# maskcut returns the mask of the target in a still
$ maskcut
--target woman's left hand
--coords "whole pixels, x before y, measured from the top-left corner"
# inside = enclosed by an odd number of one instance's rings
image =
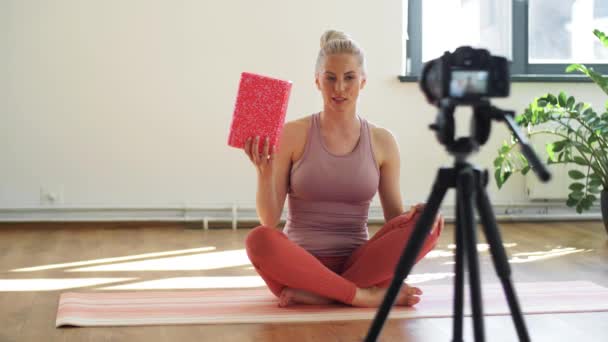
[[[415,204],[410,207],[410,211],[412,214],[412,215],[416,213],[417,212],[422,212],[424,209],[426,205],[425,203],[419,203]],[[435,218],[435,220],[433,224],[433,227],[435,227],[443,221],[443,219],[442,215],[438,212]]]

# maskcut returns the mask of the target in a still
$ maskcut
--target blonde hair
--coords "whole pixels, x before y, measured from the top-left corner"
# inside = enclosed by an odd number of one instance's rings
[[[333,30],[328,30],[321,35],[320,44],[320,50],[317,59],[315,69],[315,73],[319,73],[323,66],[326,57],[330,55],[339,54],[343,53],[352,55],[356,57],[362,70],[364,76],[366,73],[366,69],[364,53],[357,43],[344,32]]]

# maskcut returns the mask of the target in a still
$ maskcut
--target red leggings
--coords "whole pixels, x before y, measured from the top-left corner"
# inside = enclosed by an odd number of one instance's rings
[[[418,219],[422,209],[411,209],[413,210],[389,221],[368,241],[353,252],[350,256],[338,257],[316,257],[287,238],[285,234],[276,229],[262,226],[253,229],[246,238],[246,251],[252,264],[274,294],[279,297],[284,287],[304,290],[348,304],[352,304],[357,288],[380,287],[389,287],[396,265]],[[416,263],[435,247],[445,221],[439,217],[424,244],[416,261]]]

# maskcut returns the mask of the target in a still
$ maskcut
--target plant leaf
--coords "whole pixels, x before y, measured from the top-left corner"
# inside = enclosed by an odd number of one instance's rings
[[[608,79],[604,78],[600,73],[595,72],[592,68],[588,68],[581,64],[571,64],[566,68],[566,72],[580,71],[582,73],[586,75],[591,79],[608,95]],[[561,102],[560,105],[561,107]]]
[[[503,173],[502,169],[498,168],[495,171],[495,180],[497,185],[499,189],[505,184],[509,177],[510,177],[511,173],[510,171],[504,171]]]
[[[567,101],[567,95],[565,92],[561,91],[559,94],[558,99],[559,106],[563,108],[564,107],[566,107]]]
[[[547,150],[549,160],[555,160],[555,143],[550,143],[546,145],[546,152]]]
[[[501,155],[495,159],[494,162],[494,166],[496,167],[500,167],[504,161],[505,157]]]
[[[509,145],[505,142],[504,142],[499,151],[500,154],[504,154],[509,152],[511,148],[510,145]]]
[[[598,187],[589,187],[588,190],[589,193],[597,194],[601,193],[602,190]]]
[[[575,191],[580,191],[584,189],[585,187],[585,185],[581,183],[575,182],[576,183],[572,183],[569,187],[570,190]]]
[[[583,158],[579,156],[575,156],[574,155],[573,160],[576,164],[585,166],[588,165],[587,161]]]
[[[589,210],[595,199],[595,196],[591,195],[588,195],[588,196],[582,199],[580,203],[580,207],[581,206],[583,210]]]
[[[593,113],[593,109],[590,107],[586,109],[582,114],[584,116],[591,115]]]
[[[588,177],[591,181],[589,182],[590,186],[592,183],[594,187],[596,183],[600,185],[604,184],[603,183],[603,180],[601,176],[594,173],[591,173]]]
[[[602,185],[602,183],[601,179],[597,178],[594,178],[590,176],[591,179],[588,185],[591,187],[598,187]]]
[[[588,145],[592,145],[594,142],[598,141],[598,139],[597,135],[594,134],[588,137],[590,138],[587,139],[587,143]]]
[[[561,141],[557,141],[552,144],[553,150],[553,152],[558,153],[556,152],[561,152],[568,142],[567,140],[559,140]]]
[[[595,36],[599,38],[599,39],[605,47],[608,47],[608,36],[601,31],[595,28],[593,32]]]
[[[571,143],[578,148],[581,151],[585,153],[592,153],[591,149],[584,144],[574,141]]]
[[[567,100],[566,107],[569,109],[573,109],[573,107],[575,103],[575,98],[572,96],[570,96]]]
[[[550,94],[550,93],[546,95],[546,99],[553,105],[556,105],[558,102],[557,98],[552,94]],[[608,108],[608,101],[606,107]]]
[[[608,79],[604,77],[599,73],[595,71],[591,68],[588,69],[588,73],[587,75],[607,94],[608,94]]]
[[[577,170],[571,170],[567,172],[569,173],[568,174],[571,178],[576,180],[585,178],[585,175],[581,172]]]
[[[574,191],[570,193],[570,197],[578,201],[579,201],[584,198],[584,193],[581,191]]]
[[[583,65],[577,63],[573,63],[568,66],[567,67],[565,70],[566,72],[571,73],[575,71],[579,71],[585,74],[587,74],[587,68]]]

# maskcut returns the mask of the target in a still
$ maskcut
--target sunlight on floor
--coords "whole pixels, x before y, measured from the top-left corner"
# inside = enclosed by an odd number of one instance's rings
[[[452,278],[455,276],[453,272],[446,273],[442,273],[438,272],[436,273],[432,273],[410,274],[406,279],[406,283],[411,285],[414,284],[418,284],[435,280],[450,278]]]
[[[168,258],[162,258],[124,263],[94,266],[90,267],[67,270],[66,272],[88,272],[111,271],[174,271],[197,270],[206,270],[219,269],[238,266],[251,265],[244,249],[233,250],[172,257]]]
[[[208,289],[231,288],[241,288],[264,287],[266,283],[258,276],[230,276],[206,277],[202,276],[200,277],[178,277],[139,282],[102,288],[99,290],[142,290],[175,289]]]
[[[508,262],[512,264],[533,262],[555,258],[571,254],[583,252],[589,252],[593,250],[589,249],[578,249],[571,247],[564,248],[555,248],[548,251],[523,252],[517,253],[513,253],[511,258]],[[449,261],[442,264],[444,265],[451,265],[455,264],[455,261]],[[482,251],[479,246],[478,247],[478,251]]]
[[[49,291],[62,290],[99,285],[134,280],[138,278],[56,278],[52,279],[40,278],[34,279],[0,279],[0,291],[5,292],[43,291]]]
[[[214,246],[199,248],[98,259],[16,269],[10,272],[33,272],[64,268],[63,272],[110,272],[187,271],[212,270],[234,267],[249,271],[254,271],[244,249],[217,251]],[[149,290],[172,289],[208,289],[265,287],[265,282],[257,275],[249,276],[209,276],[175,277],[146,280],[136,277],[114,278],[43,278],[21,279],[0,279],[0,292],[33,291],[53,291],[95,286],[97,290]],[[513,253],[509,263],[527,263],[555,258],[571,254],[592,251],[590,250],[559,246],[551,250]],[[452,272],[410,274],[406,280],[408,284],[417,284],[454,277]],[[455,245],[451,244],[443,248],[435,249],[427,254],[426,259],[453,258]],[[481,253],[489,253],[489,246],[485,244],[477,244],[477,250]],[[514,243],[506,243],[504,248],[511,248],[518,245]],[[440,264],[445,265],[454,265],[453,260]],[[71,267],[87,265],[95,266],[67,269]]]
[[[478,242],[477,247],[478,252],[482,252],[490,250],[489,249],[489,245],[484,243],[479,243]],[[511,248],[517,246],[517,243],[503,243],[503,247],[506,248]],[[447,247],[449,249],[455,249],[457,245],[453,244],[448,244]]]
[[[104,263],[125,261],[146,258],[158,257],[188,253],[203,252],[215,250],[215,247],[211,246],[212,247],[206,247],[173,251],[153,253],[149,253],[129,256],[98,259],[75,262],[32,267],[12,270],[9,272],[30,272],[54,269],[82,266]]]
[[[443,257],[452,257],[454,256],[454,252],[446,250],[440,249],[435,249],[426,254],[427,255],[423,258],[426,259],[433,259]]]
[[[443,257],[454,257],[454,252],[450,250],[455,250],[456,246],[455,244],[447,244],[447,249],[449,250],[437,248],[429,252],[425,257],[425,259],[431,259]],[[477,245],[477,252],[485,252],[489,251],[489,245],[481,243]],[[518,244],[514,243],[504,243],[503,245],[505,249],[514,247]],[[447,262],[443,264],[453,264],[453,262]]]
[[[525,263],[532,262],[540,260],[544,260],[558,257],[575,253],[587,252],[592,250],[578,249],[571,247],[565,248],[555,248],[548,251],[544,251],[521,253],[514,253],[512,259],[508,262],[513,263]]]

